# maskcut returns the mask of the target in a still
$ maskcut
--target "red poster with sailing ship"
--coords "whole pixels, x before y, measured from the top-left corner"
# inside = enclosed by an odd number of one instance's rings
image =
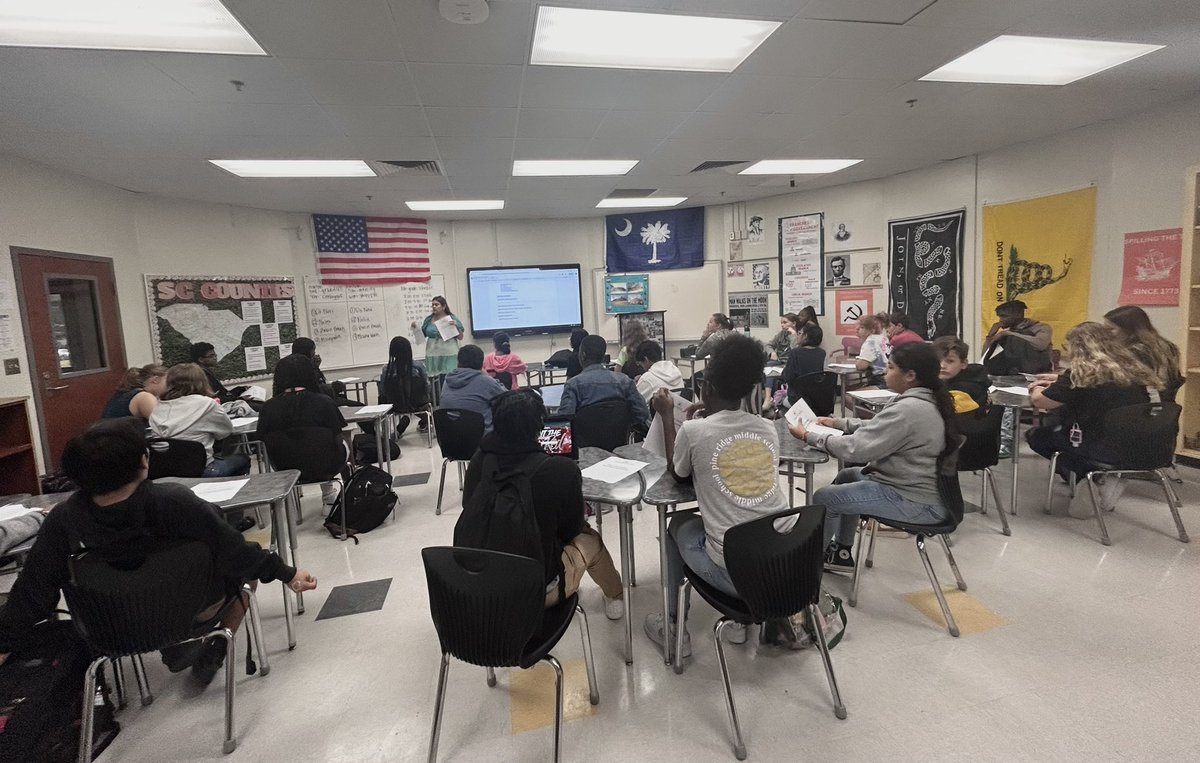
[[[1124,239],[1124,270],[1119,305],[1179,305],[1182,229],[1176,229],[1126,233]]]

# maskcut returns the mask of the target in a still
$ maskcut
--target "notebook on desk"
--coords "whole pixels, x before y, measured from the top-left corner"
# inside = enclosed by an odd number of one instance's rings
[[[561,404],[561,399],[565,385],[560,384],[558,385],[550,385],[539,388],[538,390],[543,399],[544,405],[548,408],[558,408]]]

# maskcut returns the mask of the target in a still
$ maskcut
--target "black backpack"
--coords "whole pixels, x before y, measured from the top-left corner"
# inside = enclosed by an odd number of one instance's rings
[[[562,349],[553,353],[551,357],[546,360],[543,365],[556,368],[567,368],[570,358],[574,354],[572,350],[568,349]]]
[[[546,563],[541,534],[534,507],[531,478],[549,457],[543,453],[534,453],[512,468],[501,470],[495,454],[485,454],[482,460],[479,485],[466,502],[454,529],[454,546],[498,551],[536,559],[544,568]],[[560,574],[560,595],[563,595],[563,580]]]
[[[377,466],[360,466],[346,483],[326,518],[325,526],[332,536],[344,540],[349,537],[357,541],[355,535],[371,531],[380,525],[394,509],[398,499],[392,488],[392,476]]]

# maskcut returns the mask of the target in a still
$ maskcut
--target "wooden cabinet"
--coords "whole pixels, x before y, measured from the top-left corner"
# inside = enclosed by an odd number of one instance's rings
[[[1181,317],[1182,331],[1180,346],[1185,373],[1185,382],[1178,394],[1177,401],[1183,408],[1180,430],[1179,455],[1200,459],[1200,164],[1189,170],[1187,177],[1187,210],[1183,228],[1183,239],[1179,312]]]
[[[0,495],[24,493],[41,494],[28,413],[28,398],[0,398]]]

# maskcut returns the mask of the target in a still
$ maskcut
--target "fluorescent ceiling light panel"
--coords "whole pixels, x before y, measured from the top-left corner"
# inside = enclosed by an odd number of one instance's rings
[[[0,0],[0,45],[9,46],[157,51],[250,55],[267,54],[219,0],[34,0]]]
[[[1159,45],[1091,40],[1002,35],[950,62],[920,79],[931,81],[1000,84],[1064,85],[1087,77],[1163,48]]]
[[[595,208],[637,208],[670,207],[675,206],[687,200],[688,197],[667,197],[619,197],[602,199]]]
[[[505,204],[504,200],[432,200],[428,201],[405,201],[406,205],[413,211],[469,211],[502,210]]]
[[[596,176],[625,175],[637,164],[638,160],[514,160],[512,172],[514,177],[555,176]]]
[[[780,22],[745,19],[541,6],[538,11],[530,60],[530,64],[587,67],[715,72],[732,72],[780,26]]]
[[[356,177],[376,177],[374,171],[362,160],[219,160],[208,160],[221,169],[243,178],[333,178]]]
[[[862,159],[773,159],[760,161],[740,171],[738,175],[788,175],[811,174],[825,174],[835,172],[860,163]]]

